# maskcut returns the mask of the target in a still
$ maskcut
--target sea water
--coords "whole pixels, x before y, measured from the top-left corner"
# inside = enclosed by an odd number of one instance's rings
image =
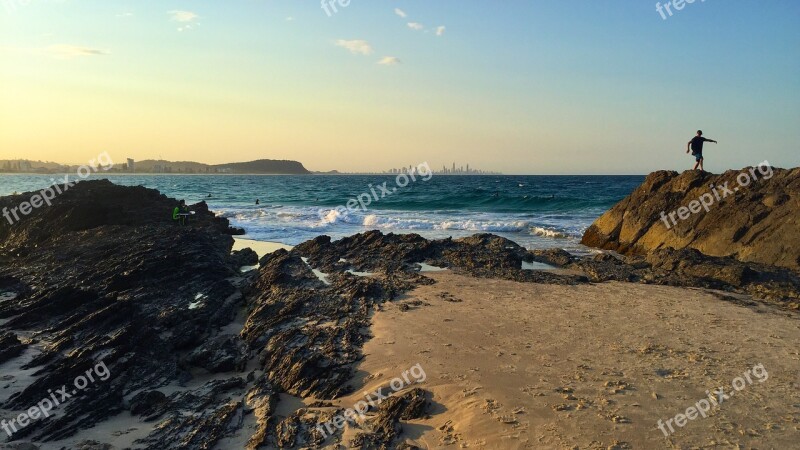
[[[190,204],[206,200],[211,210],[247,231],[246,238],[295,245],[323,234],[338,238],[373,229],[397,233],[417,233],[427,238],[461,237],[483,232],[501,235],[529,248],[560,247],[579,252],[586,251],[579,244],[581,235],[596,218],[628,194],[644,180],[644,176],[456,176],[434,175],[426,181],[419,176],[404,187],[398,186],[396,176],[386,175],[121,175],[98,173],[93,179],[106,178],[120,185],[140,185],[157,189],[168,196],[185,200]],[[50,185],[54,175],[1,174],[0,179],[0,195],[38,190]],[[390,194],[377,190],[384,182],[390,190]],[[369,204],[362,208],[358,202],[359,196],[363,202],[369,196]]]

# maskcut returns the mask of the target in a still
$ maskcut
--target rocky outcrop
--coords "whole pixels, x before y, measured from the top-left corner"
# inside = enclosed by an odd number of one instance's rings
[[[525,249],[504,238],[485,234],[457,240],[429,241],[415,235],[385,235],[374,231],[333,242],[324,236],[287,251],[280,250],[261,259],[258,271],[240,272],[240,267],[258,262],[251,249],[231,253],[234,231],[225,219],[215,217],[203,203],[189,207],[194,213],[184,227],[170,219],[171,210],[178,203],[149,188],[116,186],[106,181],[80,182],[56,198],[51,206],[39,208],[13,225],[0,225],[0,343],[0,364],[14,362],[25,369],[36,369],[34,382],[15,389],[0,406],[6,412],[26,411],[47,393],[69,385],[102,362],[105,373],[63,405],[58,414],[18,429],[12,438],[44,442],[63,439],[125,411],[156,427],[136,445],[147,448],[210,448],[243,426],[245,416],[254,415],[255,426],[246,448],[318,444],[325,440],[316,427],[334,414],[325,404],[286,417],[274,415],[280,393],[331,400],[350,392],[354,369],[369,334],[371,313],[417,285],[434,282],[420,273],[420,261],[482,276],[531,277],[520,265],[531,258]],[[395,415],[398,400],[389,400],[368,440],[390,445],[405,414]],[[12,207],[32,194],[0,198],[0,206]],[[553,282],[572,283],[589,281],[565,275]],[[196,374],[220,374],[202,384]],[[411,395],[416,410],[422,394]],[[326,271],[323,281],[314,270]],[[374,272],[366,277],[357,271]]]
[[[731,257],[716,257],[705,255],[694,249],[670,249],[655,250],[644,256],[617,256],[607,253],[584,257],[575,257],[559,249],[549,250],[537,250],[531,252],[536,260],[575,272],[582,273],[593,282],[617,281],[699,288],[704,288],[752,296],[755,299],[787,310],[800,310],[800,274],[789,269],[757,263],[744,263]]]
[[[353,270],[361,272],[416,273],[420,270],[420,262],[478,277],[497,278],[526,282],[538,282],[556,284],[573,284],[589,282],[586,277],[526,270],[522,270],[522,262],[534,262],[535,256],[513,241],[495,235],[483,233],[457,239],[428,240],[416,234],[385,235],[378,231],[369,231],[332,242],[329,236],[320,236],[295,247],[294,252],[307,257],[309,264],[325,272]]]
[[[669,171],[661,171],[650,174],[641,186],[594,222],[583,235],[582,243],[588,246],[616,251],[623,254],[645,254],[656,249],[695,249],[709,256],[730,256],[744,262],[755,262],[800,270],[800,171],[800,167],[788,170],[762,166],[714,175],[706,172],[688,171],[681,174]]]
[[[36,369],[36,381],[14,392],[0,407],[12,411],[24,411],[65,386],[71,389],[76,380],[102,363],[107,370],[95,371],[93,381],[63,402],[58,415],[36,421],[14,433],[13,438],[49,441],[64,438],[128,409],[125,398],[139,391],[191,379],[191,367],[237,364],[215,356],[220,352],[197,350],[218,333],[219,328],[231,322],[243,300],[234,296],[237,289],[228,279],[238,274],[239,264],[231,258],[232,236],[227,220],[215,217],[203,203],[189,207],[195,213],[185,227],[171,221],[171,211],[178,202],[148,188],[116,186],[107,181],[86,181],[71,187],[48,205],[35,210],[15,224],[0,224],[0,289],[8,299],[0,302],[0,339],[14,352],[4,352],[4,358],[19,356],[17,335],[29,336],[22,369]],[[31,194],[0,198],[0,205],[10,207]],[[193,430],[201,436],[209,436],[215,429],[202,430],[206,423],[198,422]]]

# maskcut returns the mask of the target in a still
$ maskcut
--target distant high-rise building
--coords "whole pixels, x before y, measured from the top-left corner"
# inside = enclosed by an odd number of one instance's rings
[[[135,163],[134,159],[131,158],[127,158],[127,162],[128,170],[133,173],[135,173]]]

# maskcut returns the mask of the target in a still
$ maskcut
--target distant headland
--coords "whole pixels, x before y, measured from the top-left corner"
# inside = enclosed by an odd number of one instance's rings
[[[302,163],[296,161],[263,159],[246,162],[238,162],[213,165],[189,161],[146,160],[138,161],[127,159],[123,161],[114,161],[114,167],[109,172],[125,173],[158,174],[284,174],[303,175],[312,173],[304,167]],[[0,173],[62,173],[75,171],[78,166],[48,162],[17,159],[18,160],[0,160]]]

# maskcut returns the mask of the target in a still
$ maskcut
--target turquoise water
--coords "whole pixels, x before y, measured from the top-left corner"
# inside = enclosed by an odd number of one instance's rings
[[[97,173],[91,179],[106,178],[120,185],[142,185],[159,190],[170,197],[184,198],[189,204],[205,200],[211,209],[247,230],[248,238],[294,245],[322,234],[338,238],[371,229],[400,233],[415,232],[430,238],[467,236],[479,232],[490,232],[507,237],[529,248],[561,247],[580,250],[579,240],[584,230],[607,209],[627,195],[644,180],[644,176],[471,176],[415,175],[414,179],[385,175],[254,176],[250,175],[112,175]],[[41,189],[63,178],[50,175],[0,175],[0,195]],[[353,199],[350,210],[346,209],[348,200],[359,197],[366,208]]]

